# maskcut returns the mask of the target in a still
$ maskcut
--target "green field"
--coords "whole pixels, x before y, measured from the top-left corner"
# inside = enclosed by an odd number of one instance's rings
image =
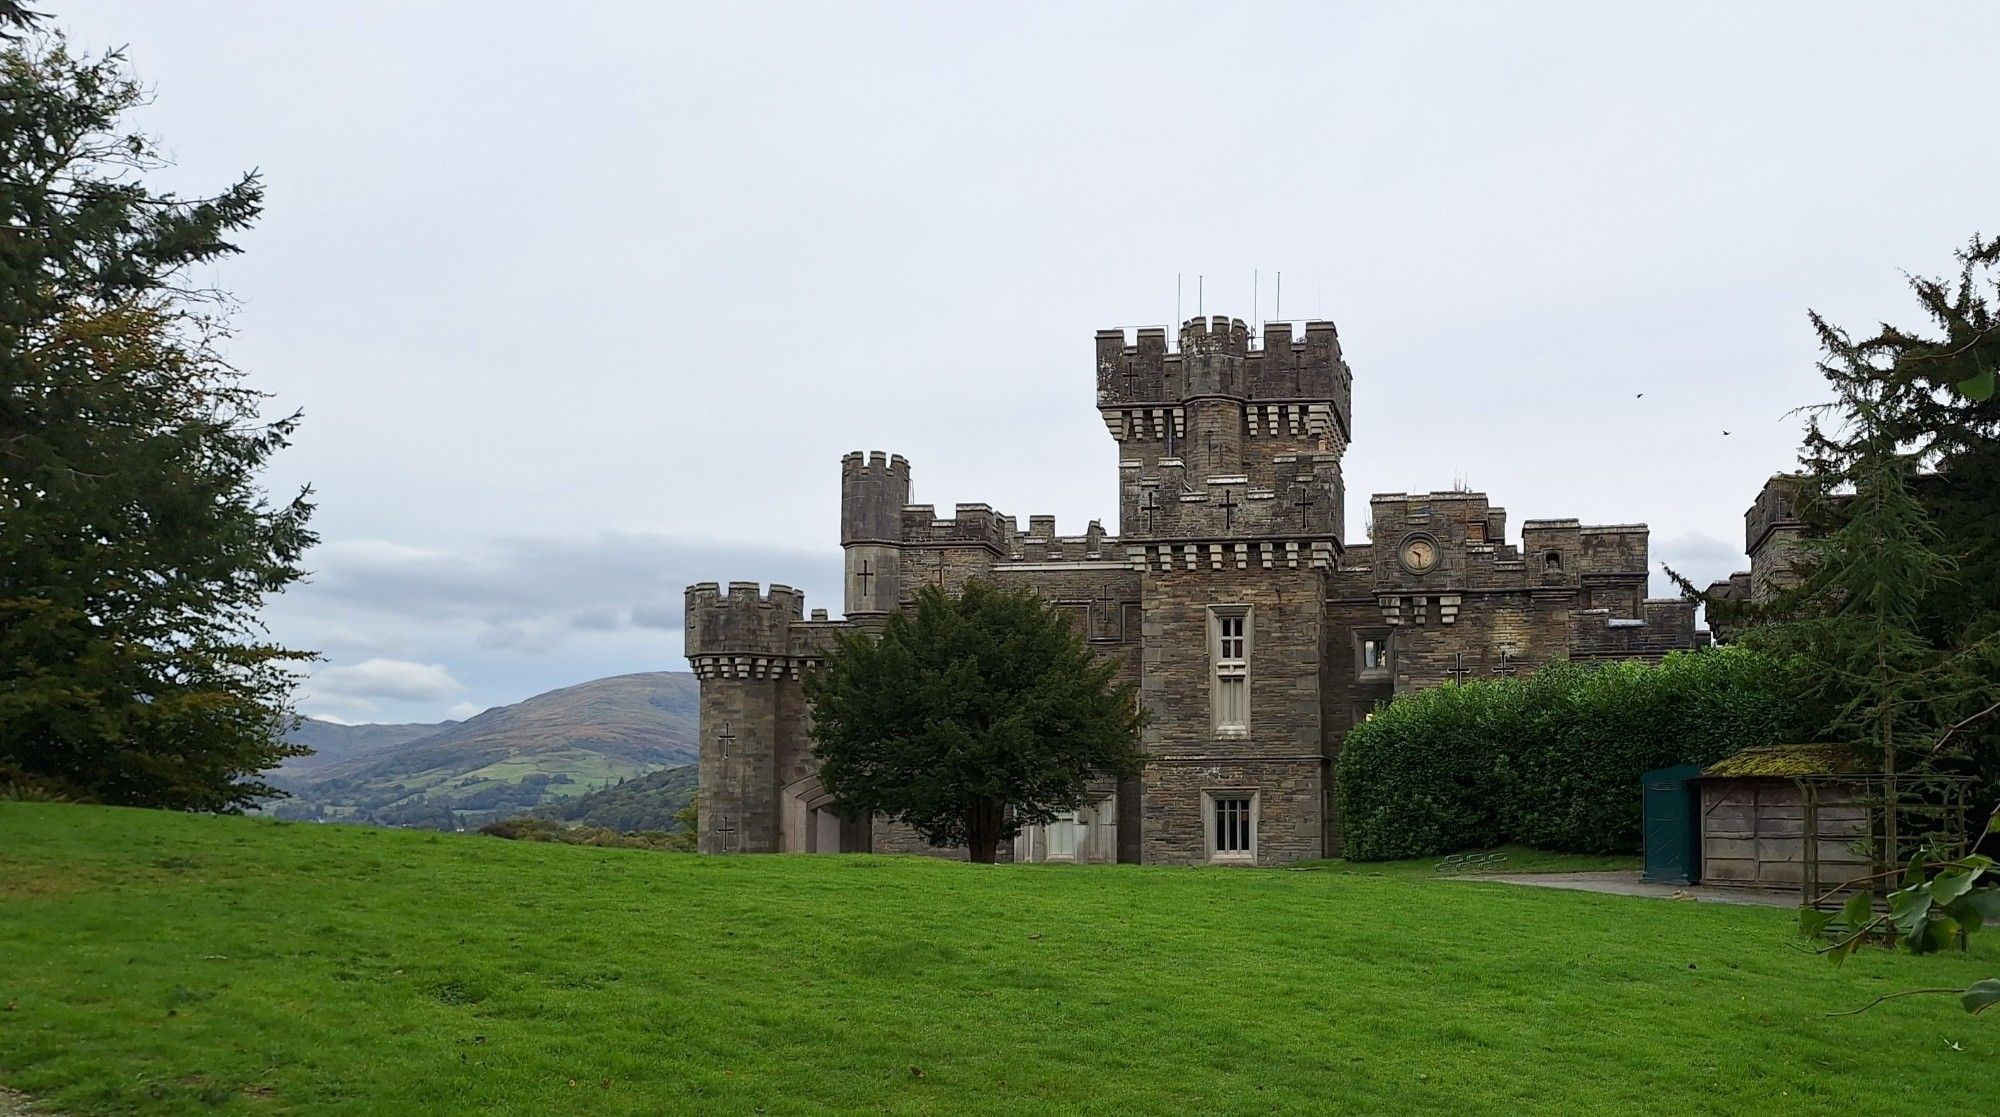
[[[1940,997],[1893,1001],[1858,1017],[1827,1018],[1891,989],[1968,982],[2000,968],[1990,944],[1976,958],[1916,959],[1869,952],[1838,971],[1792,946],[1786,910],[1620,898],[1321,865],[1309,871],[974,866],[911,858],[705,858],[430,833],[0,802],[0,1081],[63,1113],[787,1113],[829,1109],[905,1113],[1805,1113],[2000,1112],[2000,1019],[1971,1018]]]

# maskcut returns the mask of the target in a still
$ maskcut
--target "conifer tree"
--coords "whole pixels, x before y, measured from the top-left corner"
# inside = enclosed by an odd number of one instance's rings
[[[1802,452],[1796,502],[1809,527],[1790,589],[1756,605],[1705,599],[1712,618],[1746,630],[1744,642],[1805,655],[1822,725],[1829,735],[1865,739],[1878,749],[1886,772],[1905,759],[1931,766],[1943,761],[1978,778],[1978,803],[2000,798],[2000,722],[1991,709],[2000,675],[1995,649],[2000,627],[2000,548],[1992,545],[2000,518],[2000,394],[1993,389],[2000,362],[2000,239],[1975,237],[1957,254],[1958,272],[1948,278],[1912,277],[1908,283],[1931,327],[1928,331],[1886,324],[1859,338],[1815,313],[1812,318],[1824,354],[1818,366],[1835,399],[1813,409]]]
[[[1798,583],[1781,594],[1773,609],[1785,620],[1749,630],[1743,642],[1750,647],[1801,660],[1809,668],[1799,673],[1830,737],[1866,743],[1885,778],[1884,841],[1892,856],[1898,848],[1899,775],[1936,768],[1944,735],[1966,704],[1996,690],[1996,680],[1984,676],[1991,656],[1990,641],[1959,648],[1937,648],[1923,634],[1927,607],[1956,571],[1956,563],[1939,549],[1942,539],[1912,487],[1917,463],[1885,428],[1872,382],[1855,379],[1845,390],[1843,444],[1848,448],[1839,464],[1815,471],[1800,496],[1809,514],[1833,525],[1826,533],[1803,540]],[[1829,441],[1816,422],[1810,439]]]
[[[993,862],[998,844],[1083,804],[1094,780],[1135,775],[1143,761],[1137,743],[1142,722],[1134,684],[1117,682],[1118,664],[1095,656],[1062,613],[1027,591],[1003,591],[976,581],[955,597],[932,585],[920,591],[914,614],[891,614],[880,633],[845,633],[806,682],[821,780],[845,810],[873,813],[908,824],[934,846],[967,846],[972,861]]]
[[[209,198],[184,198],[150,189],[143,178],[164,163],[155,142],[121,120],[147,97],[116,51],[96,58],[73,54],[59,35],[29,34],[0,50],[0,790],[9,785],[109,803],[212,810],[235,809],[273,791],[256,774],[302,750],[278,743],[290,719],[291,664],[307,657],[264,640],[256,614],[263,598],[300,577],[299,557],[312,542],[307,494],[273,505],[255,483],[259,470],[289,439],[299,418],[259,419],[263,400],[221,356],[227,300],[194,287],[191,270],[237,251],[230,241],[260,210],[261,186],[251,174]]]

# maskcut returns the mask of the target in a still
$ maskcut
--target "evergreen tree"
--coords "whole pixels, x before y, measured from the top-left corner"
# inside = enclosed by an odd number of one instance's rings
[[[1926,589],[1919,630],[1934,647],[1966,646],[2000,630],[2000,550],[1991,545],[2000,516],[2000,394],[1995,393],[1995,370],[2000,368],[2000,238],[1975,238],[1957,254],[1958,272],[1949,278],[1913,277],[1909,285],[1933,331],[1925,332],[1887,324],[1860,340],[1816,315],[1812,319],[1827,357],[1818,366],[1834,391],[1836,403],[1817,410],[1823,419],[1809,428],[1803,455],[1807,473],[1821,489],[1828,480],[1852,476],[1878,441],[1896,447],[1918,471],[1912,485],[1938,533],[1936,546],[1959,566],[1957,576],[1936,581]],[[1839,522],[1839,505],[1823,503],[1817,520],[1822,530]],[[1868,408],[1864,423],[1854,421],[1862,404]]]
[[[1791,589],[1757,605],[1705,599],[1712,618],[1746,629],[1745,642],[1805,655],[1821,721],[1829,735],[1865,738],[1880,749],[1885,771],[1908,759],[1930,766],[1945,758],[1955,770],[1978,776],[1982,803],[2000,796],[2000,720],[1991,715],[2000,668],[1994,652],[2000,628],[2000,549],[1992,545],[2000,518],[2000,395],[1993,390],[2000,361],[2000,238],[1975,238],[1957,254],[1958,272],[1947,278],[1913,277],[1909,284],[1931,327],[1927,332],[1887,324],[1861,338],[1813,314],[1824,355],[1818,366],[1834,393],[1834,402],[1811,409],[1796,497],[1809,529]]]
[[[878,634],[845,633],[804,685],[812,706],[820,779],[844,809],[871,812],[904,822],[934,845],[967,847],[972,861],[993,862],[998,844],[1083,803],[1093,780],[1137,774],[1143,758],[1137,746],[1142,722],[1134,685],[1117,683],[1118,664],[1094,656],[1065,616],[1033,594],[972,583],[957,598],[932,585],[920,592],[914,614],[893,614]]]
[[[1744,644],[1808,664],[1799,675],[1829,737],[1867,743],[1885,775],[1884,840],[1892,858],[1898,848],[1899,775],[1938,767],[1947,730],[1962,717],[1964,705],[1995,693],[1990,640],[1959,648],[1937,648],[1924,634],[1927,607],[1955,574],[1956,564],[1938,549],[1942,539],[1912,487],[1917,463],[1884,427],[1873,382],[1856,380],[1844,386],[1845,454],[1838,465],[1822,465],[1802,494],[1810,514],[1833,524],[1827,532],[1803,540],[1799,582],[1780,595],[1773,612],[1784,620],[1748,631]],[[1830,441],[1816,425],[1810,437],[1822,443]]]
[[[59,36],[32,36],[0,50],[0,780],[111,803],[228,811],[275,792],[256,775],[302,749],[278,743],[290,719],[291,663],[310,657],[269,644],[256,618],[261,600],[300,577],[299,557],[312,542],[306,493],[274,507],[255,484],[258,471],[292,436],[296,414],[268,423],[257,416],[262,399],[220,355],[226,300],[192,285],[191,270],[237,251],[230,239],[260,211],[261,187],[253,174],[210,197],[189,199],[149,189],[143,176],[164,163],[153,140],[120,123],[147,96],[117,54],[75,56]]]

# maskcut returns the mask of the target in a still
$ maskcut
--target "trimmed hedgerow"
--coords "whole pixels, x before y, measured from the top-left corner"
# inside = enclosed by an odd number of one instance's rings
[[[1745,747],[1775,743],[1800,731],[1801,717],[1780,663],[1744,649],[1724,648],[1669,655],[1661,664],[1551,665],[1526,678],[1433,688],[1396,699],[1348,734],[1339,763],[1339,788],[1346,856],[1359,861],[1426,856],[1517,842],[1554,850],[1597,853],[1637,851],[1641,835],[1640,777],[1646,770],[1684,763],[1709,764]]]

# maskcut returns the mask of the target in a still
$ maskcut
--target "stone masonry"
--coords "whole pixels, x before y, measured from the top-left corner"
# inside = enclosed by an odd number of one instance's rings
[[[1164,329],[1101,330],[1096,337],[1096,406],[1119,448],[1117,536],[1093,521],[1082,535],[1060,535],[1049,515],[1020,522],[983,504],[958,504],[948,517],[910,501],[910,464],[898,455],[850,453],[841,464],[846,618],[832,621],[789,587],[704,583],[688,588],[686,650],[701,684],[700,847],[703,852],[935,852],[901,826],[845,813],[817,782],[800,679],[838,630],[874,627],[928,584],[955,591],[972,579],[1030,588],[1070,615],[1094,649],[1122,664],[1151,714],[1141,778],[1102,784],[1095,802],[1071,819],[1025,833],[1010,852],[1016,859],[1274,865],[1339,853],[1333,769],[1344,732],[1397,692],[1512,675],[1558,660],[1656,659],[1699,642],[1692,602],[1647,599],[1648,537],[1644,525],[1584,525],[1564,518],[1524,522],[1519,546],[1506,541],[1506,513],[1476,492],[1374,495],[1372,540],[1345,542],[1342,461],[1351,436],[1351,373],[1332,322],[1270,323],[1255,337],[1239,319],[1188,320],[1171,349]]]

